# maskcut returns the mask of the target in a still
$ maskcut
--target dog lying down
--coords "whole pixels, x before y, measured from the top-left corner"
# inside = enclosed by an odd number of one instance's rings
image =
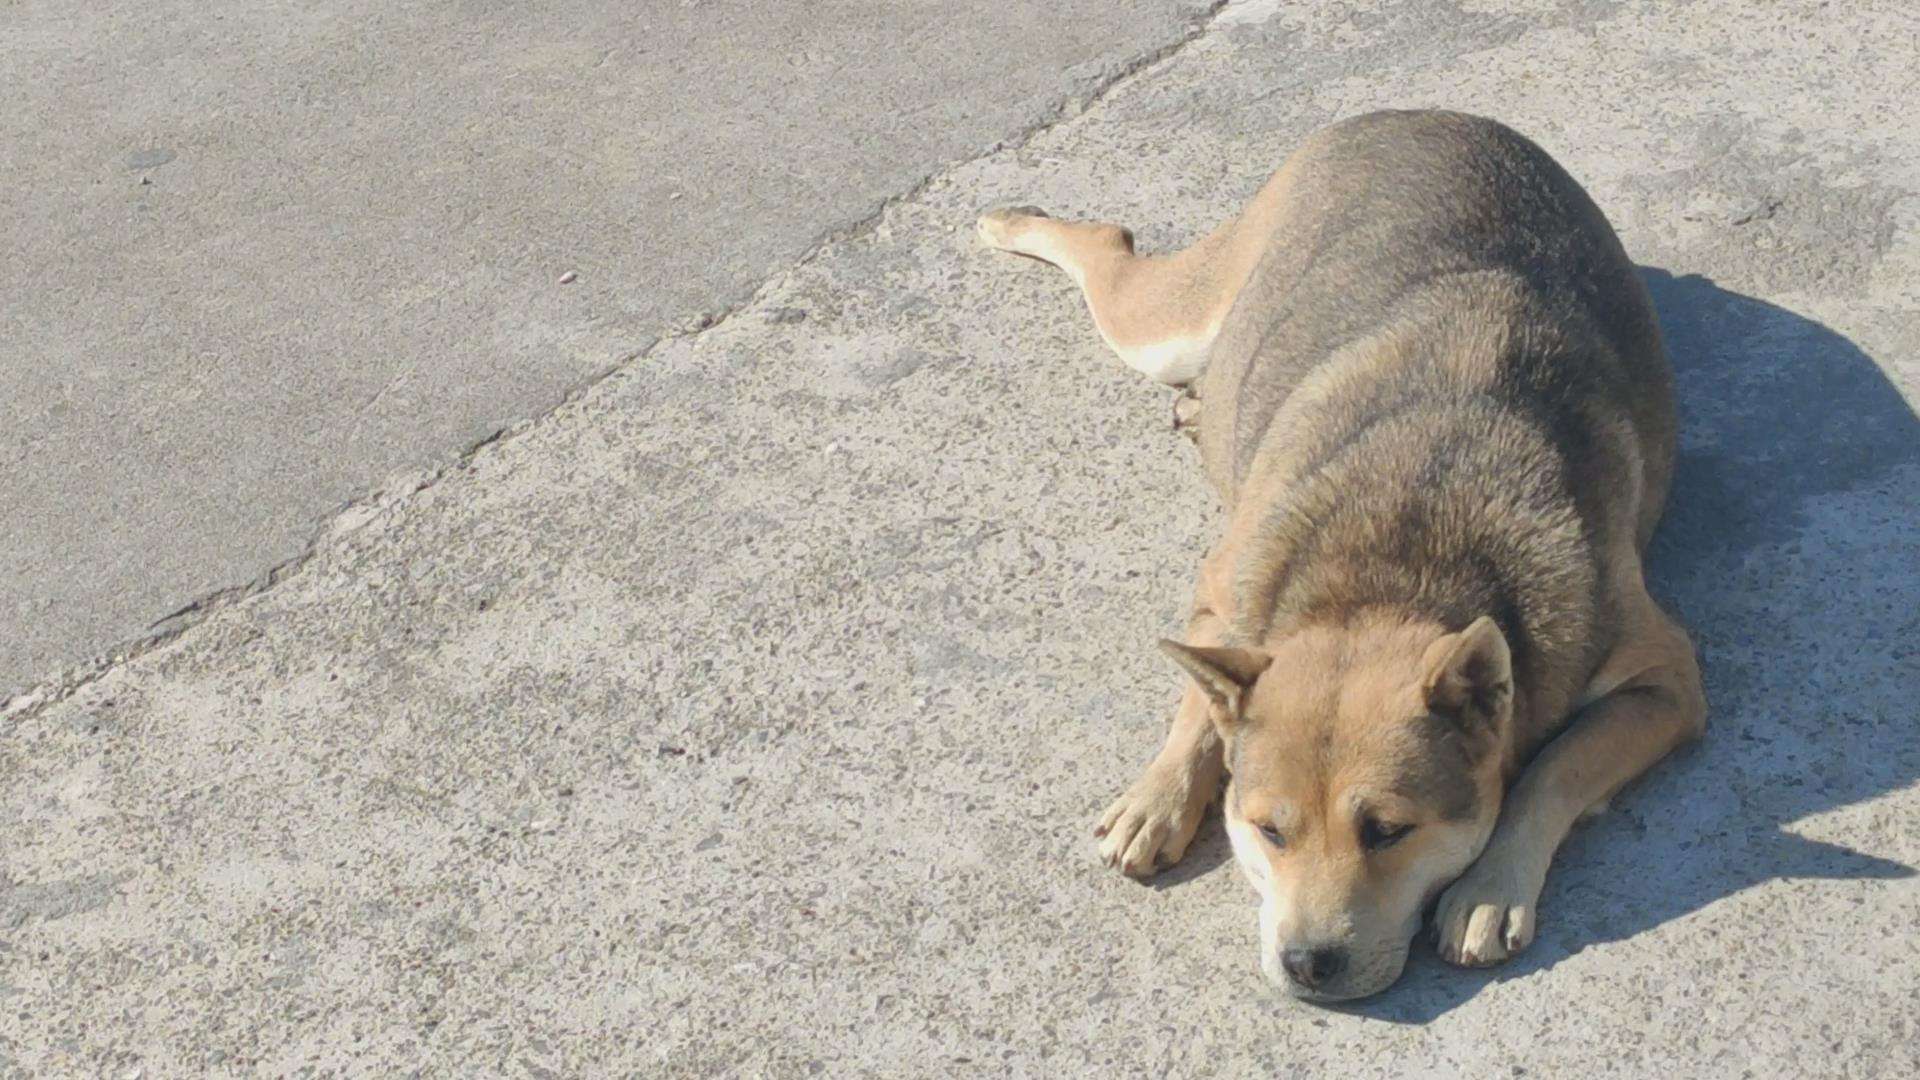
[[[1236,217],[1177,255],[1137,256],[1127,229],[1017,209],[986,213],[977,226],[988,246],[1054,263],[1079,282],[1101,336],[1128,365],[1197,397],[1175,407],[1225,508],[1224,530],[1201,564],[1185,640],[1161,643],[1190,678],[1163,749],[1099,820],[1100,854],[1125,873],[1143,878],[1179,860],[1227,772],[1223,809],[1236,860],[1261,894],[1260,964],[1267,977],[1303,999],[1344,1000],[1377,993],[1395,982],[1428,907],[1439,954],[1460,965],[1495,965],[1529,945],[1548,863],[1573,824],[1681,743],[1702,734],[1706,707],[1690,638],[1648,596],[1641,561],[1669,488],[1676,429],[1670,369],[1648,296],[1610,226],[1579,185],[1531,141],[1490,120],[1448,112],[1380,112],[1340,122],[1309,137]]]

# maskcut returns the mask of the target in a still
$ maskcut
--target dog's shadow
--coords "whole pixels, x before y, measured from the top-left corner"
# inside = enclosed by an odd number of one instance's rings
[[[1901,863],[1816,838],[1820,833],[1875,836],[1871,809],[1845,810],[1905,788],[1920,780],[1920,534],[1920,419],[1870,357],[1826,326],[1706,281],[1649,268],[1642,272],[1659,312],[1675,367],[1683,431],[1674,491],[1648,563],[1654,592],[1694,634],[1703,663],[1711,712],[1705,741],[1672,757],[1615,800],[1613,812],[1576,831],[1556,860],[1540,909],[1539,938],[1514,963],[1486,972],[1465,971],[1440,963],[1422,936],[1400,984],[1350,1010],[1394,1022],[1426,1023],[1468,1000],[1491,981],[1532,976],[1587,948],[1632,938],[1772,879],[1894,879],[1916,873]],[[1217,825],[1196,844],[1202,863],[1226,857]]]

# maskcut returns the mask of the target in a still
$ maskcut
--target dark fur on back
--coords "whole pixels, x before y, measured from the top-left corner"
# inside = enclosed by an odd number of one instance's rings
[[[1666,494],[1674,440],[1671,379],[1650,302],[1610,227],[1578,185],[1534,144],[1493,121],[1451,113],[1376,113],[1333,126],[1309,141],[1281,199],[1280,225],[1216,340],[1202,384],[1201,448],[1211,477],[1244,535],[1258,538],[1235,559],[1233,639],[1253,644],[1277,626],[1344,618],[1364,608],[1407,611],[1459,628],[1483,613],[1495,617],[1512,646],[1522,715],[1559,718],[1609,645],[1608,578],[1620,553],[1643,549]]]

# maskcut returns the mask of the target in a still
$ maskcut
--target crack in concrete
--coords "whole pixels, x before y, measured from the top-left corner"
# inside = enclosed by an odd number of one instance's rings
[[[1129,59],[1087,80],[1083,90],[1068,93],[1031,123],[968,156],[940,164],[903,191],[884,198],[862,217],[818,235],[797,259],[767,275],[758,285],[716,311],[699,311],[582,381],[547,410],[503,427],[473,443],[440,467],[408,474],[367,495],[346,502],[322,518],[302,550],[246,582],[217,590],[190,602],[150,624],[145,632],[96,657],[69,667],[0,702],[0,719],[17,725],[71,696],[117,669],[169,644],[219,611],[262,594],[300,573],[330,540],[355,531],[403,507],[410,498],[471,465],[481,452],[508,442],[547,421],[615,375],[644,361],[678,340],[703,335],[756,305],[770,289],[841,245],[872,235],[893,208],[915,200],[943,177],[1006,150],[1017,151],[1047,131],[1094,108],[1123,85],[1166,61],[1208,33],[1235,0],[1211,0],[1188,18],[1182,35],[1157,48]]]

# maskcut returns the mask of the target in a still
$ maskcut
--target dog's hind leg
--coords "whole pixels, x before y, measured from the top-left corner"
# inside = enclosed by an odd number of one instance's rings
[[[1193,382],[1204,368],[1209,348],[1251,267],[1253,253],[1237,240],[1232,220],[1188,249],[1166,257],[1136,255],[1131,232],[1111,223],[1057,221],[1037,209],[1025,207],[990,211],[976,222],[980,238],[990,247],[1046,261],[1067,272],[1080,285],[1101,336],[1126,364],[1155,380],[1180,387]]]

